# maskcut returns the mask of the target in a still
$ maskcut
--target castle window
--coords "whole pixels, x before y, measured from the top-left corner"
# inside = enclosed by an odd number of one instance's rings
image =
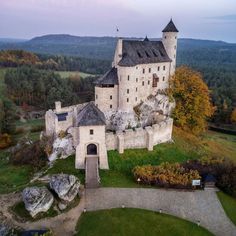
[[[177,36],[175,36],[175,39],[177,39]]]
[[[112,100],[112,95],[110,95],[110,100]]]
[[[144,81],[142,81],[142,86],[144,86]]]
[[[138,82],[138,78],[136,78],[136,82]]]
[[[150,85],[150,81],[148,79],[148,85]]]
[[[138,67],[135,68],[138,69]]]
[[[96,93],[96,99],[98,99],[98,95]]]
[[[120,77],[120,82],[121,80],[121,75]]]
[[[165,36],[165,40],[167,37],[168,36]]]
[[[160,71],[160,66],[158,66],[157,70]]]
[[[110,108],[112,108],[112,105],[110,105]]]
[[[128,74],[128,82],[130,78],[130,77]]]
[[[129,98],[127,98],[127,102],[129,102]]]
[[[163,76],[163,81],[165,81],[165,76]]]
[[[149,68],[149,73],[151,73],[151,68]]]
[[[92,129],[90,129],[90,135],[93,135],[94,134],[94,130]]]
[[[176,45],[175,44],[174,49],[176,49]]]
[[[137,93],[138,89],[136,86],[136,91]]]
[[[174,59],[176,57],[175,53],[174,55]]]
[[[98,107],[98,104],[96,104],[96,107]]]
[[[145,69],[143,69],[143,74],[145,74]]]
[[[153,74],[153,80],[152,87],[157,87],[157,83],[159,82],[159,77],[158,79],[157,74]]]
[[[136,96],[135,101],[137,101],[137,97]]]
[[[129,94],[129,89],[127,89],[127,94]]]
[[[165,66],[163,66],[163,70],[165,70]]]

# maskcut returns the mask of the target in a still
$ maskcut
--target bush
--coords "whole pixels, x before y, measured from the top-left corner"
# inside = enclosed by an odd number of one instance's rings
[[[32,132],[39,132],[44,130],[45,126],[43,125],[38,125],[33,127],[29,130]]]
[[[2,136],[0,133],[0,149],[3,149],[8,147],[12,144],[12,140],[10,135],[5,133],[6,134],[2,134]]]
[[[236,166],[233,162],[228,160],[229,159],[217,158],[209,158],[205,157],[198,160],[190,160],[183,164],[184,169],[188,169],[197,170],[200,174],[201,176],[205,176],[209,174],[215,175],[216,179],[216,186],[220,188],[221,190],[230,195],[236,197]]]
[[[139,179],[142,184],[157,185],[157,186],[168,187],[187,188],[192,187],[192,180],[197,179],[201,179],[200,175],[199,175],[198,171],[194,170],[190,170],[186,169],[183,167],[178,163],[171,164],[169,163],[162,163],[161,165],[157,166],[146,165],[144,166],[138,166],[133,169],[133,173],[136,180],[138,180]]]
[[[65,137],[66,137],[67,133],[65,131],[61,130],[58,134],[58,137],[61,139]]]
[[[46,154],[44,150],[44,147],[40,141],[37,141],[33,143],[29,142],[26,142],[22,144],[19,144],[18,147],[13,150],[11,154],[10,161],[13,165],[30,165],[35,169],[39,169],[44,166],[45,166],[47,162],[47,158]]]

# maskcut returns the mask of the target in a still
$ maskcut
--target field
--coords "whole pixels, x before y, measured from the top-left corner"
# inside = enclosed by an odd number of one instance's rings
[[[124,236],[128,235],[131,236],[140,236],[146,235],[151,236],[157,235],[162,236],[173,235],[177,236],[184,235],[199,236],[199,235],[203,236],[212,235],[209,231],[190,222],[176,217],[165,214],[162,214],[146,210],[136,209],[119,209],[105,210],[90,212],[83,213],[79,220],[77,227],[77,235],[95,236],[111,236],[115,235]]]
[[[85,78],[89,76],[96,76],[94,75],[81,72],[71,71],[60,71],[56,72],[58,71],[54,72],[57,73],[63,78],[67,78],[71,76],[80,76],[81,78]]]

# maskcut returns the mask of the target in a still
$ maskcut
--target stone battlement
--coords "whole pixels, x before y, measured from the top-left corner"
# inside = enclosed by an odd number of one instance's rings
[[[118,153],[123,153],[125,149],[138,148],[146,148],[149,150],[153,150],[153,146],[157,144],[162,143],[169,141],[171,141],[172,135],[173,118],[169,118],[159,123],[143,128],[141,128],[129,129],[121,132],[119,131],[115,133],[111,132],[107,132],[106,135],[106,142],[107,150],[117,150],[120,152]]]

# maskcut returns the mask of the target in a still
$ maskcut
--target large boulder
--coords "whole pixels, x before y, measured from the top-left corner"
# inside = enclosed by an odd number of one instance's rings
[[[46,187],[28,187],[23,190],[22,195],[25,206],[25,207],[32,217],[36,216],[38,213],[43,212],[47,212],[50,208],[52,205],[54,200],[53,196],[50,192]]]
[[[15,229],[8,225],[3,223],[0,223],[0,236],[16,236],[17,234],[15,230]]]
[[[58,175],[53,175],[50,180],[50,186],[57,194],[60,199],[68,202],[72,201],[76,196],[79,193],[80,183],[79,179],[73,175],[63,174],[56,174]]]
[[[62,159],[66,158],[71,155],[75,153],[75,150],[73,146],[73,139],[72,135],[68,134],[66,137],[62,138],[59,137],[54,140],[53,145],[53,149],[52,153],[49,157],[49,161],[53,161],[57,159],[57,158],[61,158]]]

